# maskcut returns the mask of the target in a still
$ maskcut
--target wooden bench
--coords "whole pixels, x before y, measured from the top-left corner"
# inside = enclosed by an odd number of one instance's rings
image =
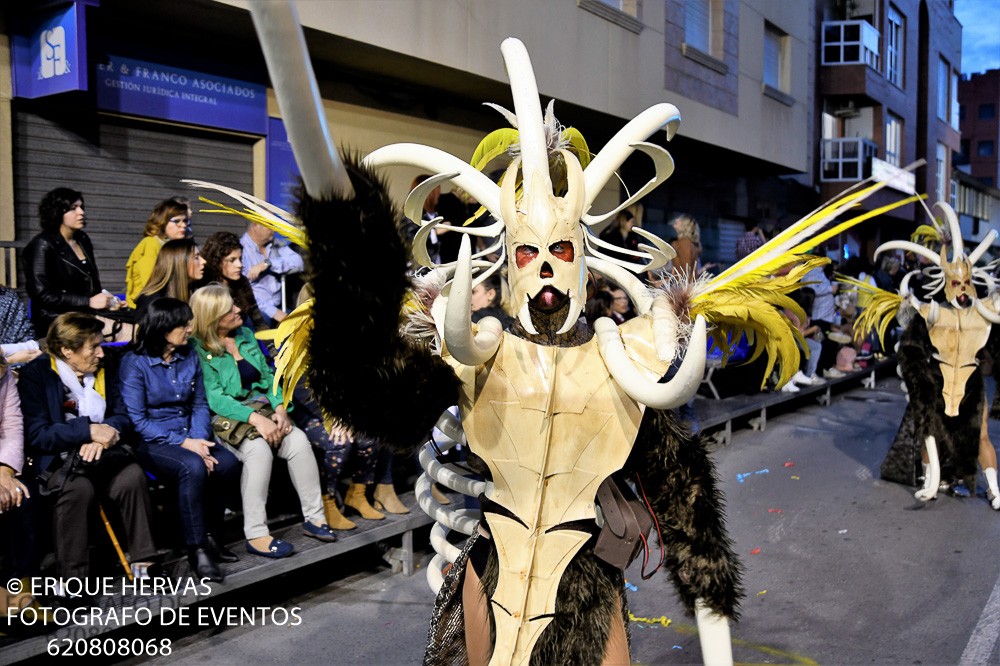
[[[847,373],[842,377],[826,379],[823,385],[799,386],[800,390],[794,393],[774,391],[745,395],[738,395],[720,399],[708,398],[700,395],[696,397],[695,408],[701,431],[717,430],[711,435],[717,445],[727,445],[731,442],[734,420],[749,416],[748,424],[754,430],[763,432],[766,428],[768,408],[778,405],[810,398],[825,406],[830,405],[834,389],[845,389],[859,382],[866,388],[873,390],[877,373],[885,373],[896,365],[895,358],[888,358],[870,364],[868,368]],[[712,385],[713,395],[717,394]]]

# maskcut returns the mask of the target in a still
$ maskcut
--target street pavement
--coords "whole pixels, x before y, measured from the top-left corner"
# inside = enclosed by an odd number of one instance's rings
[[[837,396],[828,408],[808,401],[795,410],[769,418],[766,432],[737,430],[729,447],[713,452],[726,500],[729,530],[746,569],[742,618],[732,629],[736,662],[784,664],[1000,664],[997,641],[1000,624],[1000,565],[995,555],[1000,538],[1000,512],[992,511],[983,497],[961,499],[946,495],[926,505],[915,502],[910,488],[880,481],[877,468],[890,444],[906,404],[897,379],[883,379],[874,391],[860,388]],[[422,567],[412,578],[394,574],[378,563],[378,551],[368,550],[330,565],[277,580],[224,603],[301,609],[299,626],[224,626],[176,638],[171,656],[156,661],[191,664],[291,663],[296,664],[419,664],[433,601]],[[698,664],[702,660],[693,619],[684,613],[664,572],[642,581],[637,564],[628,570],[634,664]],[[994,442],[1000,434],[1000,423],[989,423]]]

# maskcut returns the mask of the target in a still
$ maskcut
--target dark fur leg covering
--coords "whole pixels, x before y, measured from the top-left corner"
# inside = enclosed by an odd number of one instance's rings
[[[710,609],[734,620],[738,619],[738,604],[743,595],[741,581],[742,567],[734,552],[724,525],[724,503],[717,489],[713,465],[701,440],[680,429],[670,413],[647,409],[627,469],[637,470],[660,525],[666,551],[666,561],[679,595],[689,611],[693,611],[695,600],[701,597]]]

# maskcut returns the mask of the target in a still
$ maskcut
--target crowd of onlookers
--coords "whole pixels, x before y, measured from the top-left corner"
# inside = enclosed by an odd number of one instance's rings
[[[182,548],[196,577],[223,581],[223,563],[239,560],[220,534],[226,509],[242,509],[245,551],[256,556],[279,559],[295,552],[292,543],[272,536],[268,526],[269,491],[274,458],[284,460],[303,520],[303,535],[323,541],[335,541],[335,531],[356,528],[346,509],[372,520],[409,511],[394,493],[389,447],[354,435],[347,427],[327,426],[309,390],[303,387],[287,398],[274,387],[272,351],[254,336],[287,316],[282,277],[304,270],[303,258],[262,226],[251,222],[242,237],[223,231],[196,241],[190,232],[191,212],[187,199],[171,198],[156,204],[126,265],[126,290],[121,299],[103,288],[87,226],[83,194],[64,187],[45,194],[39,206],[42,231],[27,244],[23,256],[28,308],[14,290],[0,286],[0,554],[4,579],[38,575],[44,554],[53,551],[55,574],[62,579],[87,577],[91,572],[91,552],[107,524],[123,565],[134,578],[155,575],[165,551]],[[154,509],[149,488],[163,489],[173,530],[153,529]],[[24,603],[22,596],[3,591],[0,609]],[[65,603],[89,603],[85,596]]]
[[[293,554],[293,545],[270,534],[267,511],[274,458],[284,460],[303,520],[302,533],[322,541],[335,541],[335,531],[355,528],[345,508],[369,520],[409,511],[394,493],[391,455],[384,445],[356,436],[346,427],[328,424],[307,387],[297,388],[291,397],[274,390],[273,349],[254,336],[283,320],[298,300],[286,292],[285,278],[304,270],[304,258],[265,227],[251,221],[242,237],[223,231],[195,241],[188,199],[176,197],[156,203],[126,264],[126,290],[120,298],[103,288],[87,226],[83,194],[65,187],[47,193],[38,205],[42,231],[24,248],[23,263],[31,316],[15,291],[0,287],[0,529],[6,578],[38,574],[42,553],[53,551],[57,576],[76,579],[90,574],[91,549],[103,518],[109,516],[132,576],[150,576],[167,547],[183,547],[195,576],[222,581],[224,564],[238,559],[220,536],[226,508],[242,508],[245,551],[258,557],[279,558]],[[859,308],[857,292],[837,292],[829,267],[814,270],[794,297],[807,316],[802,321],[789,311],[809,350],[787,391],[854,368],[879,349],[859,345],[860,357],[847,358],[852,322]],[[644,276],[649,281],[695,277],[711,267],[702,264],[700,229],[694,219],[683,214],[671,221],[675,256],[666,274]],[[627,291],[596,276],[588,286],[587,321],[609,316],[620,324],[635,316]],[[504,281],[495,274],[472,290],[473,321],[491,315],[510,325]],[[625,211],[599,235],[612,255],[618,248],[627,260],[641,250],[633,212]],[[171,543],[157,543],[152,526],[151,479],[170,496],[169,513],[178,525]],[[856,261],[842,269],[853,277],[893,289],[902,273],[891,261],[878,273]],[[473,209],[455,197],[434,192],[424,207],[429,220],[451,205],[458,223]],[[766,240],[760,229],[749,229],[736,246],[743,257]],[[444,230],[433,251],[445,262],[458,250]],[[690,405],[680,411],[694,424]]]

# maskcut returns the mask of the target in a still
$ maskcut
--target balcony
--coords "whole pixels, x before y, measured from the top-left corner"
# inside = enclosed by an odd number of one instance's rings
[[[878,146],[874,141],[864,138],[835,138],[821,141],[821,171],[820,178],[821,182],[857,182],[863,180],[871,175],[872,158],[877,154]]]
[[[847,65],[864,64],[878,71],[880,70],[879,31],[867,21],[857,20],[847,21],[825,21],[822,25],[822,65]]]

